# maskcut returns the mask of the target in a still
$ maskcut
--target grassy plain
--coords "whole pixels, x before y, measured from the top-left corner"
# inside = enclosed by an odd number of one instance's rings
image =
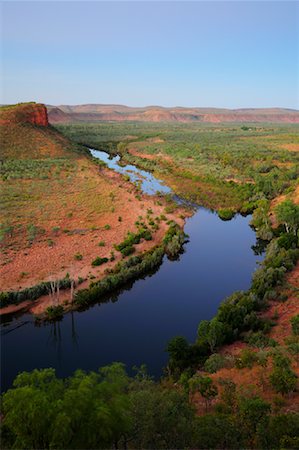
[[[299,168],[299,126],[295,124],[288,125],[266,124],[215,124],[127,123],[107,123],[61,124],[55,126],[64,134],[74,140],[101,149],[122,154],[124,159],[152,171],[170,185],[176,193],[205,206],[215,209],[226,208],[238,211],[248,212],[252,209],[261,192],[270,200],[286,191],[295,189]]]

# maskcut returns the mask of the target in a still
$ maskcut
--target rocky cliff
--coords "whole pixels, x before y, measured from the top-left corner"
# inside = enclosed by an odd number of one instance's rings
[[[0,123],[4,125],[6,124],[19,123],[29,123],[40,126],[47,126],[49,125],[47,109],[44,104],[38,104],[33,102],[31,103],[21,103],[17,105],[7,106],[1,107]]]

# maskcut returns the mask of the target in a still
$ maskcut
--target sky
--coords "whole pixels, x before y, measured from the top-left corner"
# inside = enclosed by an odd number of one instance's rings
[[[135,2],[119,1],[11,1],[1,2],[1,103],[12,103],[34,101],[55,105],[64,104],[105,103],[124,104],[132,106],[156,105],[240,108],[247,107],[282,107],[299,109],[299,3],[292,1],[192,1],[139,1]]]

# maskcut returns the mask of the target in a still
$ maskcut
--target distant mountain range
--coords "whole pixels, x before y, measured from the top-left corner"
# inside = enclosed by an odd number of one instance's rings
[[[158,106],[136,107],[132,107],[121,105],[91,104],[84,105],[63,105],[57,106],[47,105],[49,120],[52,123],[81,122],[133,121],[144,122],[180,122],[184,123],[197,122],[217,123],[226,122],[262,122],[285,123],[299,123],[299,110],[280,108],[253,108],[237,109],[209,108],[165,107]]]

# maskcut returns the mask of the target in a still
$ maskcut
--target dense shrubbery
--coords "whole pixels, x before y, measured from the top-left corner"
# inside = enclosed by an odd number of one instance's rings
[[[140,276],[145,274],[156,268],[161,263],[165,252],[171,256],[180,251],[184,241],[182,236],[185,236],[182,230],[173,222],[166,234],[162,246],[157,247],[146,253],[140,256],[132,257],[128,260],[117,264],[110,274],[100,281],[91,284],[89,289],[82,290],[78,291],[75,295],[74,303],[78,305],[86,305],[98,301],[101,296],[119,288],[129,282],[134,280]],[[139,243],[141,238],[148,240],[152,235],[145,229],[136,234],[129,232],[126,239],[115,247],[117,250],[121,251],[123,255],[129,254],[134,251],[133,243]]]
[[[114,246],[116,250],[120,251],[124,257],[129,255],[135,252],[134,244],[139,244],[142,239],[144,239],[148,241],[152,239],[152,235],[150,231],[148,229],[144,228],[140,228],[138,232],[136,233],[128,232],[127,237],[121,243]]]
[[[29,300],[35,300],[43,295],[48,295],[51,291],[51,282],[43,282],[35,286],[18,291],[12,291],[4,292],[0,293],[0,308],[7,306],[11,304],[18,304],[24,301]],[[69,277],[65,277],[65,278],[56,282],[59,283],[59,288],[63,290],[63,289],[67,289],[71,287],[71,280]]]
[[[82,290],[78,291],[75,295],[74,303],[80,305],[86,305],[98,301],[102,295],[106,294],[124,285],[128,282],[133,280],[158,266],[162,261],[164,253],[163,248],[157,248],[137,259],[130,258],[127,262],[125,262],[118,264],[111,274],[98,282],[92,283],[89,289]]]
[[[163,243],[165,247],[165,251],[168,256],[171,257],[175,257],[180,251],[182,247],[182,246],[186,240],[186,236],[185,234],[175,222],[171,223],[169,228],[163,240]]]
[[[299,414],[272,415],[270,404],[255,395],[241,396],[228,383],[218,400],[220,412],[215,412],[197,417],[194,406],[189,402],[190,394],[198,392],[209,409],[211,400],[220,396],[210,377],[191,377],[188,390],[165,383],[155,383],[147,375],[144,368],[140,369],[135,377],[128,377],[122,364],[114,363],[95,372],[87,373],[78,369],[74,375],[66,379],[57,379],[54,369],[35,370],[31,373],[25,372],[18,375],[14,382],[13,388],[4,393],[2,398],[1,441],[3,448],[50,449],[104,449],[137,449],[167,449],[186,448],[207,449],[224,448],[229,449],[250,448],[259,449],[288,448],[298,448],[299,436]]]

